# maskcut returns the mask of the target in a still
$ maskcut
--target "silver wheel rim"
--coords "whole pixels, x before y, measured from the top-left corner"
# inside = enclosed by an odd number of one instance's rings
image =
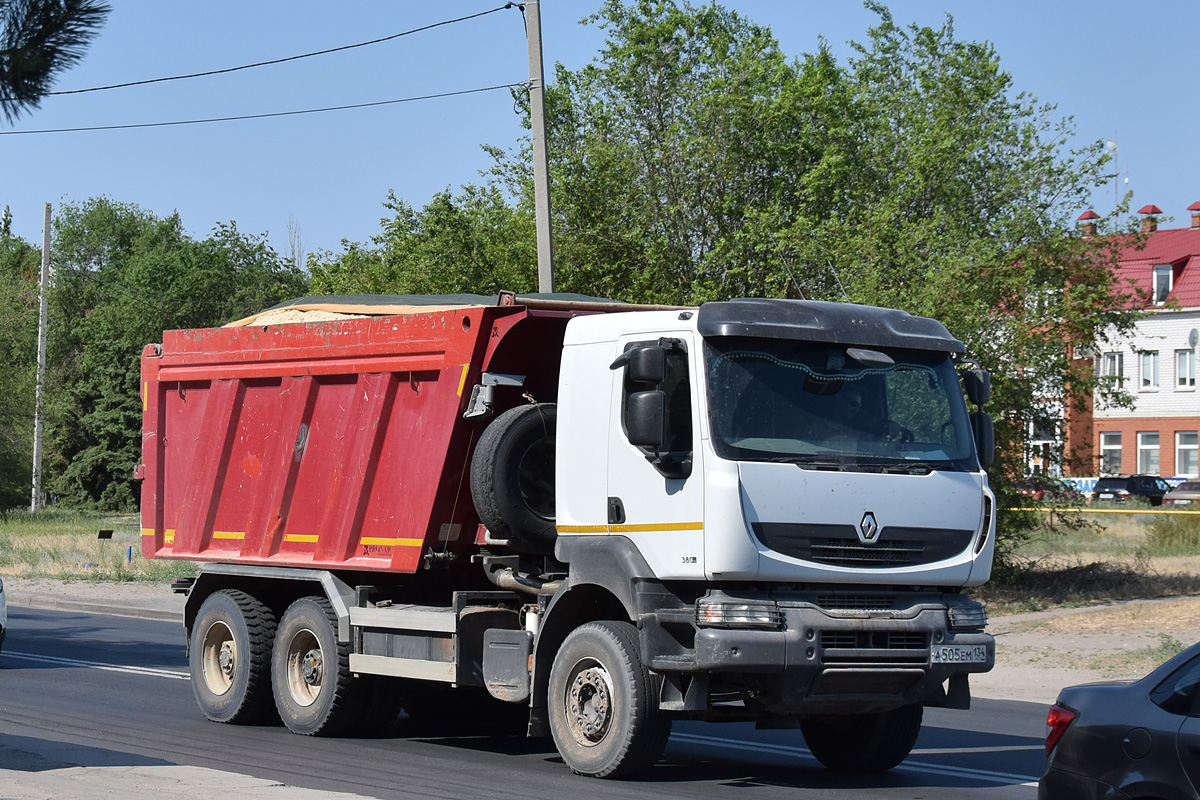
[[[201,647],[201,667],[203,683],[212,694],[220,696],[228,692],[233,686],[233,677],[238,665],[238,649],[232,630],[223,622],[215,622],[206,631]]]
[[[301,706],[310,706],[316,701],[320,694],[323,676],[323,655],[317,635],[309,629],[303,629],[295,634],[288,643],[286,659],[285,683],[290,696],[294,702]]]
[[[572,669],[564,697],[567,727],[575,741],[584,746],[591,747],[603,741],[611,728],[614,717],[614,695],[612,679],[605,666],[594,659],[581,659]]]

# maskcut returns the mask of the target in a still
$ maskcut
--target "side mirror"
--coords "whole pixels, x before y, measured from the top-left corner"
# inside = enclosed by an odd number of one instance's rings
[[[632,348],[621,355],[610,365],[610,369],[628,368],[627,379],[631,381],[656,385],[660,384],[664,379],[666,371],[665,358],[666,350],[662,347],[653,345]]]
[[[978,407],[988,404],[991,398],[991,386],[990,373],[980,368],[974,368],[962,373],[962,379],[965,391],[969,400]]]
[[[629,442],[636,446],[650,448],[657,452],[662,448],[666,440],[665,422],[666,396],[662,390],[652,390],[632,393],[628,396],[625,408],[625,427]]]
[[[994,461],[995,453],[993,420],[990,414],[980,411],[970,412],[969,417],[979,461],[982,466],[986,467]]]

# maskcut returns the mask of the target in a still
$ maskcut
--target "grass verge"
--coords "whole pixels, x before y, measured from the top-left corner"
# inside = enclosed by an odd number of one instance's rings
[[[66,580],[162,582],[195,575],[198,565],[193,562],[171,559],[147,559],[142,557],[140,521],[136,515],[116,515],[52,509],[33,514],[27,511],[12,511],[0,515],[0,575]],[[100,531],[111,531],[110,538],[100,538]]]
[[[973,596],[986,604],[990,616],[1044,610],[1057,607],[1075,607],[1128,600],[1171,596],[1200,594],[1200,575],[1181,573],[1157,574],[1143,564],[1092,562],[1066,565],[1041,563],[1029,565],[1005,577],[973,590]]]

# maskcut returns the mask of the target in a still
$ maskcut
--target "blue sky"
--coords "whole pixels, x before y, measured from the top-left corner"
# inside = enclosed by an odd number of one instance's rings
[[[43,205],[104,195],[165,215],[177,210],[190,233],[204,237],[216,223],[234,220],[244,233],[266,233],[279,252],[287,252],[289,217],[297,220],[304,250],[339,249],[341,240],[365,241],[378,231],[388,189],[420,208],[435,192],[473,181],[490,163],[480,144],[514,147],[523,133],[507,90],[305,116],[150,129],[0,136],[0,205],[11,206],[16,234],[40,243]],[[1121,178],[1134,192],[1133,208],[1155,203],[1182,226],[1190,221],[1186,206],[1200,199],[1200,171],[1194,55],[1200,23],[1200,3],[1171,0],[1151,6],[1108,0],[1083,4],[1010,0],[1002,4],[945,0],[899,0],[889,5],[897,22],[939,25],[952,12],[958,39],[992,41],[1018,92],[1026,91],[1075,119],[1080,141],[1117,140]],[[529,75],[521,15],[515,9],[356,50],[220,76],[48,99],[4,131],[129,124],[264,113],[389,100],[523,81]],[[228,67],[363,41],[497,7],[499,0],[323,2],[113,0],[114,11],[82,63],[62,77],[54,88],[64,90]],[[843,62],[876,18],[854,0],[731,0],[726,5],[770,28],[790,56],[814,51],[823,35]],[[603,32],[578,21],[600,5],[599,0],[542,0],[546,72],[558,61],[574,69],[590,61],[603,43]],[[1093,203],[1102,214],[1112,209],[1112,185],[1096,193]]]

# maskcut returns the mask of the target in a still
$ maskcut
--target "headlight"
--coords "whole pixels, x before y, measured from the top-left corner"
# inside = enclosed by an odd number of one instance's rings
[[[966,604],[949,606],[948,610],[949,622],[949,628],[957,630],[984,630],[987,620],[985,609],[981,603],[972,602]]]
[[[782,625],[782,616],[775,602],[750,602],[721,599],[706,599],[699,600],[696,607],[696,622],[699,627],[716,628],[754,628],[779,629]]]

